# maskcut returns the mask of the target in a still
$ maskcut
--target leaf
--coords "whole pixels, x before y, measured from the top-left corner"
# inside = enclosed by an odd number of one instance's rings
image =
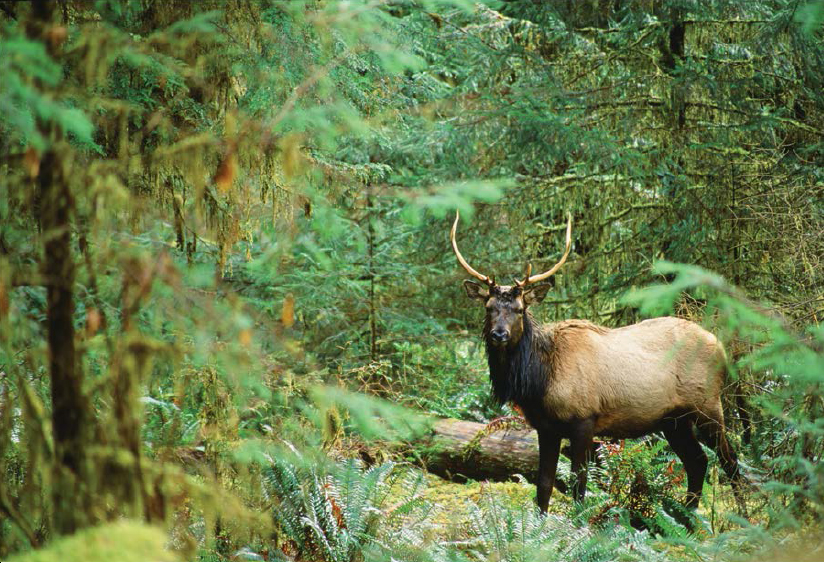
[[[218,9],[197,14],[190,18],[185,20],[178,21],[170,25],[165,31],[158,32],[158,34],[180,34],[211,33],[216,31],[215,22],[221,18],[222,14]]]
[[[24,166],[30,178],[34,179],[39,175],[40,161],[40,156],[37,150],[33,146],[29,146],[25,152],[23,162],[24,162]]]
[[[472,205],[475,201],[494,202],[501,198],[505,189],[514,185],[514,181],[503,179],[495,180],[480,180],[459,182],[444,184],[434,189],[431,193],[411,200],[414,205],[431,210],[436,217],[443,217],[449,210],[457,208],[469,216],[472,214]]]
[[[101,313],[96,308],[92,307],[87,309],[86,314],[86,337],[90,338],[96,334],[100,328],[103,321]]]
[[[819,0],[810,0],[805,5],[798,9],[794,17],[795,21],[802,23],[802,30],[806,33],[811,35],[817,30],[819,30],[824,23],[824,3]]]
[[[294,311],[295,301],[293,293],[288,293],[284,298],[282,307],[281,320],[285,328],[290,328],[294,325],[295,319],[295,313]]]
[[[282,163],[284,174],[287,179],[291,178],[298,174],[302,169],[303,159],[301,153],[301,144],[303,135],[299,134],[289,134],[284,137],[280,144],[282,155]]]
[[[233,151],[225,155],[219,166],[214,178],[215,183],[221,193],[228,193],[231,188],[234,181],[237,170],[237,158]]]
[[[239,331],[238,336],[239,343],[244,347],[248,348],[252,342],[252,330],[249,328],[244,328]]]

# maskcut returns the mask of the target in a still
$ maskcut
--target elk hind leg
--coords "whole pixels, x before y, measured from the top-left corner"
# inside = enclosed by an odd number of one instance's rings
[[[742,515],[746,517],[747,513],[744,497],[744,491],[747,481],[741,473],[736,453],[727,440],[725,431],[723,413],[719,404],[709,413],[704,413],[699,417],[698,426],[702,439],[716,452],[722,468],[730,480],[734,495]]]
[[[698,507],[702,491],[708,463],[708,458],[696,436],[693,420],[688,418],[669,419],[665,424],[663,430],[665,436],[670,445],[683,464],[687,477],[687,495],[685,503],[687,508],[694,509]]]

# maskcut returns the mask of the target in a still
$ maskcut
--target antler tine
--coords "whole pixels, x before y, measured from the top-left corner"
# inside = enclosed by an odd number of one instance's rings
[[[456,232],[459,219],[459,213],[456,209],[456,217],[451,230],[450,237],[453,250],[460,264],[470,275],[489,285],[494,285],[494,281],[487,276],[480,273],[470,266],[459,251],[456,241]]]
[[[523,286],[541,281],[548,278],[557,272],[564,264],[571,250],[571,213],[568,213],[568,221],[566,231],[565,251],[560,261],[549,270],[543,273],[534,276],[530,276],[531,267],[523,281],[516,281],[516,285]]]
[[[523,287],[528,279],[529,279],[532,269],[532,264],[528,262],[526,266],[526,273],[524,279],[525,280],[520,281],[516,279],[515,280],[515,285],[518,287]]]

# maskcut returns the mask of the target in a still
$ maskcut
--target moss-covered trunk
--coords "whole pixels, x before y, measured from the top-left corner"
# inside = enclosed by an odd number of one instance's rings
[[[48,146],[41,159],[37,181],[39,200],[39,222],[41,227],[43,244],[42,269],[47,286],[47,334],[51,383],[52,423],[56,460],[52,490],[55,530],[59,533],[71,533],[87,525],[92,518],[90,486],[87,476],[88,410],[83,391],[83,377],[76,353],[73,317],[75,310],[73,290],[75,269],[71,245],[72,196],[64,169],[64,151],[69,150],[67,144],[61,140],[62,132],[54,123],[39,123],[39,129]],[[54,42],[47,41],[58,25],[54,20],[55,4],[41,0],[34,3],[30,31],[34,39],[45,38],[44,43],[53,47],[50,54],[54,57]]]

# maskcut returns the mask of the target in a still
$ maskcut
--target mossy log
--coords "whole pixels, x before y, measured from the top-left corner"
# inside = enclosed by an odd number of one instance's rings
[[[536,432],[519,424],[484,424],[452,419],[441,419],[434,424],[429,438],[423,442],[420,459],[428,471],[447,479],[455,481],[464,481],[468,479],[501,481],[512,480],[517,473],[533,484],[537,478],[538,458],[538,440]],[[559,480],[555,484],[563,493],[567,487]]]

